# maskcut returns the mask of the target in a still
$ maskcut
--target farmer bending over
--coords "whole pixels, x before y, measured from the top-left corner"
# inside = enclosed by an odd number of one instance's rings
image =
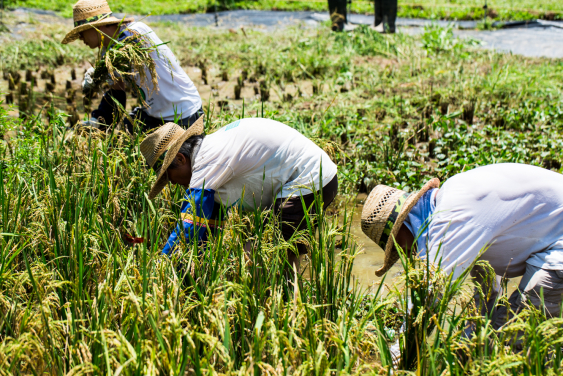
[[[385,250],[384,264],[375,274],[381,277],[400,258],[392,238],[406,251],[417,252],[421,258],[429,257],[431,262],[438,263],[441,259],[441,266],[446,273],[453,273],[454,280],[478,258],[489,262],[496,275],[508,278],[522,277],[519,287],[509,298],[511,310],[517,312],[522,309],[527,301],[537,307],[541,305],[541,289],[548,316],[556,317],[560,315],[563,290],[563,175],[534,166],[522,164],[497,164],[477,168],[449,178],[438,190],[439,179],[432,179],[418,192],[408,194],[400,190],[382,185],[376,186],[367,199],[362,215],[362,231]],[[489,301],[484,304],[477,302],[483,313],[491,313],[493,327],[498,330],[513,316],[504,306],[493,307],[500,288],[499,277],[492,283],[486,283],[484,270],[474,267],[471,273],[482,286],[485,293],[492,291]]]
[[[145,107],[138,107],[128,116],[132,119],[138,119],[143,125],[142,132],[157,127],[168,121],[174,121],[176,115],[176,122],[185,128],[193,123],[203,114],[201,98],[192,81],[180,66],[172,51],[166,46],[146,24],[139,22],[133,22],[133,18],[126,18],[122,20],[112,16],[111,10],[106,0],[80,0],[73,7],[74,29],[67,34],[61,43],[66,44],[80,38],[91,50],[100,47],[105,51],[110,43],[112,38],[121,41],[127,37],[140,36],[157,48],[150,55],[155,63],[158,83],[158,87],[154,87],[150,79],[141,81],[138,72],[135,77],[136,84],[133,88],[143,100]],[[125,109],[126,103],[125,82],[113,82],[109,91],[105,93],[98,108],[92,112],[92,120],[84,124],[104,127],[113,123],[116,115],[119,111],[114,99]],[[91,68],[86,72],[83,84],[83,91],[87,92],[92,89],[92,75],[95,68]],[[125,124],[129,131],[133,131],[131,123],[126,117]]]
[[[207,136],[203,136],[203,116],[197,122],[186,130],[172,123],[168,123],[147,136],[140,145],[140,149],[148,165],[157,172],[158,177],[149,194],[151,200],[170,182],[183,186],[186,190],[185,200],[181,208],[182,222],[170,236],[162,252],[170,255],[179,244],[182,236],[190,243],[195,239],[203,242],[207,237],[207,225],[213,229],[219,213],[235,205],[244,210],[251,210],[272,208],[276,214],[280,213],[282,236],[288,241],[296,232],[307,228],[302,200],[309,209],[314,211],[315,192],[322,197],[325,209],[333,200],[338,191],[337,168],[326,153],[309,139],[287,125],[269,119],[253,118],[238,120]],[[288,250],[288,262],[299,267],[299,258],[292,252]],[[297,243],[299,255],[307,252],[306,245]]]

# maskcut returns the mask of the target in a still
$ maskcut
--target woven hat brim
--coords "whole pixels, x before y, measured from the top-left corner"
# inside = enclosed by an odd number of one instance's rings
[[[390,235],[385,247],[384,263],[382,267],[375,272],[376,276],[381,277],[401,258],[394,246],[394,240],[407,216],[422,196],[429,190],[435,188],[439,188],[440,182],[438,178],[433,178],[424,185],[422,189],[408,197],[399,214],[394,224]]]
[[[111,16],[98,21],[81,25],[68,32],[64,38],[61,43],[66,44],[70,43],[78,39],[81,32],[91,28],[94,26],[102,26],[110,24],[123,23],[121,24],[133,22],[134,18],[130,17],[130,18],[119,19],[115,17]]]
[[[169,181],[167,173],[168,168],[176,156],[182,145],[186,140],[193,136],[202,134],[204,130],[204,117],[203,115],[192,125],[175,141],[171,145],[167,152],[161,168],[160,168],[156,182],[153,185],[148,195],[149,199],[153,199],[162,191]]]

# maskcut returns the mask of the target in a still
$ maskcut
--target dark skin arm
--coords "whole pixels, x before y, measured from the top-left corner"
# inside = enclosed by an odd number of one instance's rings
[[[403,223],[396,237],[395,238],[396,243],[400,246],[407,255],[409,255],[413,247],[414,241],[414,237],[404,223]]]

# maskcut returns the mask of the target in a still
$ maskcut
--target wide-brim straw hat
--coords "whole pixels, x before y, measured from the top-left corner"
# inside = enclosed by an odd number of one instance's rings
[[[67,33],[62,42],[63,45],[74,41],[79,38],[79,34],[84,31],[93,27],[97,27],[110,24],[123,23],[128,23],[135,20],[132,18],[119,19],[113,16],[110,8],[106,0],[79,0],[73,7],[73,11],[74,29]]]
[[[433,178],[423,186],[421,190],[410,193],[391,187],[383,185],[376,186],[371,192],[367,198],[362,212],[361,221],[362,231],[385,251],[383,266],[374,273],[378,276],[383,276],[400,258],[399,254],[394,246],[394,240],[408,214],[418,201],[428,190],[439,187],[440,182],[438,178]]]
[[[140,145],[140,150],[148,165],[157,172],[157,180],[153,185],[148,195],[151,200],[159,194],[169,182],[167,170],[179,151],[183,143],[191,137],[195,135],[201,135],[204,130],[203,114],[196,122],[187,129],[185,129],[174,123],[167,123],[162,126],[147,136]]]

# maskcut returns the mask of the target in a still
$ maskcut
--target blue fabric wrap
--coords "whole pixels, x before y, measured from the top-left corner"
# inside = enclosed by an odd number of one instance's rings
[[[119,41],[121,41],[128,37],[134,36],[133,35],[133,33],[127,29],[125,29],[121,31],[117,39]]]
[[[192,244],[195,238],[199,242],[207,240],[209,227],[212,229],[217,226],[211,225],[216,221],[212,218],[213,210],[215,205],[214,198],[215,191],[211,189],[203,189],[189,188],[186,193],[181,209],[181,222],[172,233],[162,251],[162,253],[169,255],[174,252],[177,247],[182,243],[180,236],[183,232],[187,245]]]
[[[435,199],[432,199],[433,193],[436,189],[429,190],[422,196],[411,210],[404,222],[406,226],[413,235],[417,243],[419,257],[424,258],[426,255],[427,248],[428,228],[431,218],[436,206]]]

